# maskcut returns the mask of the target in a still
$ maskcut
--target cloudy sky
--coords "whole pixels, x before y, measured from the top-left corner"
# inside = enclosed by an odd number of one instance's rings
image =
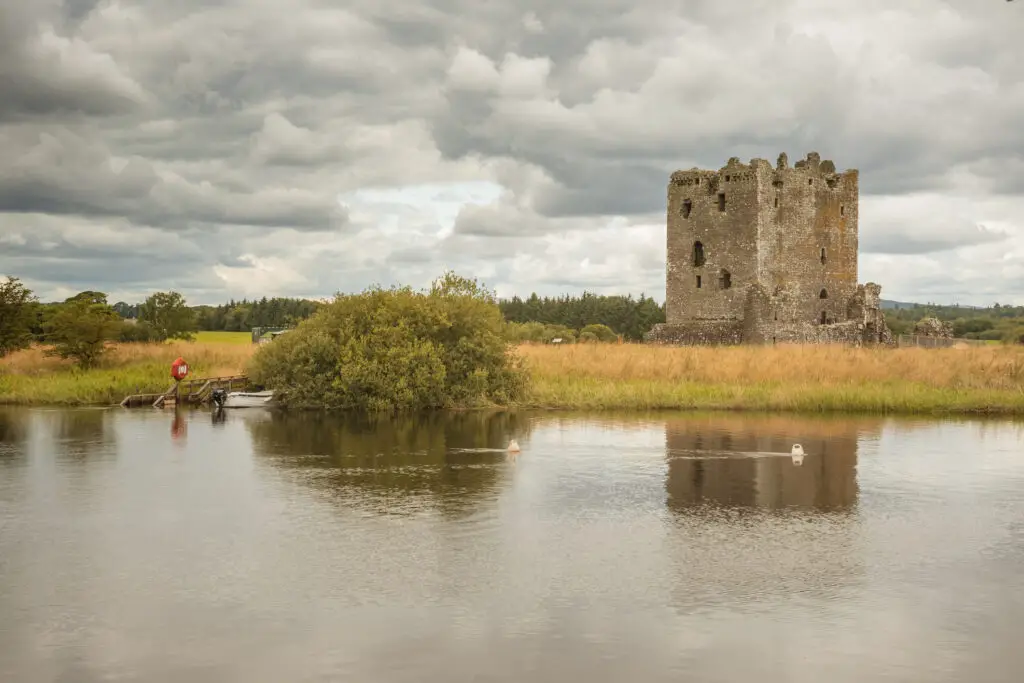
[[[481,278],[501,295],[590,291],[664,295],[664,205],[668,175],[677,168],[721,166],[728,157],[775,159],[782,150],[794,161],[812,150],[862,174],[860,280],[881,282],[886,299],[971,303],[1024,302],[1024,3],[1001,0],[570,0],[377,0],[363,3],[297,0],[0,0],[0,273],[19,276],[47,300],[89,288],[132,302],[156,290],[178,289],[194,303],[213,303],[234,296],[326,296],[376,283],[424,286],[447,267]]]

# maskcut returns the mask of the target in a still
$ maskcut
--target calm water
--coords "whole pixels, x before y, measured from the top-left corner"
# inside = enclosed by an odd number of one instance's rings
[[[263,683],[319,681],[757,681],[762,682],[1021,681],[1024,656],[1024,425],[1005,422],[951,422],[732,416],[617,417],[529,415],[470,416],[379,422],[274,415],[255,410],[228,411],[219,422],[209,412],[118,410],[0,410],[0,680],[13,683],[113,681]],[[798,441],[808,452],[802,468],[772,452],[787,452]],[[512,436],[523,448],[514,460],[501,450]]]

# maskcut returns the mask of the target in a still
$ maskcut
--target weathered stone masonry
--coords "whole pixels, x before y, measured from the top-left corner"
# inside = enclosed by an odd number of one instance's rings
[[[651,330],[647,341],[678,344],[803,343],[891,343],[891,336],[881,313],[878,284],[857,284],[859,187],[857,169],[838,173],[833,163],[813,152],[790,168],[785,154],[780,154],[776,168],[761,158],[744,165],[734,156],[718,171],[696,169],[673,172],[668,188],[667,224],[666,323]]]

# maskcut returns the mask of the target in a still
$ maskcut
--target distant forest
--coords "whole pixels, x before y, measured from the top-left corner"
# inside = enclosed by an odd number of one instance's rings
[[[664,305],[642,294],[639,298],[619,295],[608,296],[586,292],[575,296],[543,297],[533,294],[526,298],[514,297],[500,301],[499,306],[507,321],[517,323],[535,323],[579,331],[589,325],[604,325],[628,340],[639,341],[652,326],[665,320]],[[956,337],[1019,342],[1024,338],[1024,306],[995,305],[985,308],[923,304],[885,302],[885,317],[894,334],[910,333],[915,323],[925,317],[934,317],[952,324]],[[217,331],[248,331],[253,327],[290,327],[313,314],[322,304],[313,300],[285,298],[263,298],[258,300],[231,301],[217,306],[202,305],[191,307],[197,314],[198,329]],[[138,317],[139,306],[119,302],[113,306],[123,318]]]

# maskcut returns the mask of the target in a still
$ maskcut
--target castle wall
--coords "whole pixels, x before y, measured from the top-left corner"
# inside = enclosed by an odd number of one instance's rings
[[[824,312],[826,323],[838,322],[846,319],[846,306],[857,287],[858,217],[858,173],[854,170],[837,175],[831,161],[821,162],[814,152],[791,168],[782,155],[770,181],[769,197],[763,202],[759,257],[758,279],[767,290],[776,294],[785,293],[784,306],[778,311],[781,321],[820,323]],[[827,298],[820,298],[823,290]]]
[[[741,319],[746,286],[757,281],[758,226],[761,218],[757,169],[733,159],[717,172],[700,170],[680,171],[673,174],[668,187],[667,231],[666,320],[670,325],[697,320]],[[694,248],[697,241],[703,246],[704,264],[696,265],[694,258]]]
[[[695,321],[679,323],[656,324],[645,337],[645,342],[649,343],[670,345],[695,346],[740,345],[744,340],[743,322],[738,320],[729,320],[725,321]]]

